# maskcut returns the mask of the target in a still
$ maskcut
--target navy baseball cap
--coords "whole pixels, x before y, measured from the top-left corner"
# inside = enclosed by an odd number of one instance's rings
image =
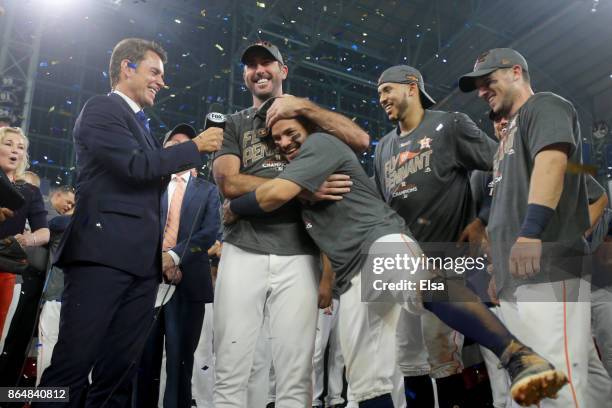
[[[267,41],[260,41],[250,45],[244,50],[242,54],[241,61],[245,65],[253,55],[258,54],[262,54],[267,55],[271,57],[282,65],[284,65],[283,59],[278,47]]]
[[[195,138],[197,134],[196,130],[190,125],[185,123],[181,123],[173,128],[172,130],[168,131],[164,137],[162,145],[163,145],[173,136],[179,133],[187,135],[191,139]]]
[[[389,68],[382,73],[378,80],[378,86],[384,83],[395,83],[404,84],[417,83],[419,90],[420,98],[423,108],[427,109],[435,104],[434,99],[425,91],[423,78],[420,72],[416,68],[405,65],[397,65]]]
[[[498,69],[505,68],[510,68],[516,65],[521,66],[524,71],[528,71],[528,66],[524,57],[515,50],[508,48],[496,48],[482,53],[477,59],[474,66],[473,71],[462,76],[459,80],[459,88],[464,92],[470,92],[476,90],[476,79],[490,74]]]

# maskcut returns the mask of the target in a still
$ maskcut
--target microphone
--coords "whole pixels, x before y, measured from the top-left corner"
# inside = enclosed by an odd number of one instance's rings
[[[208,129],[212,127],[215,127],[223,129],[225,128],[226,118],[224,114],[220,113],[223,109],[222,105],[218,103],[212,103],[210,109],[210,110],[205,119],[204,130]]]
[[[226,115],[222,113],[223,109],[222,105],[218,103],[211,103],[209,113],[205,116],[204,130],[214,127],[222,129],[225,129],[226,119]],[[212,181],[212,165],[214,157],[214,154],[209,154],[206,160],[204,165],[201,169],[201,174],[207,181]]]

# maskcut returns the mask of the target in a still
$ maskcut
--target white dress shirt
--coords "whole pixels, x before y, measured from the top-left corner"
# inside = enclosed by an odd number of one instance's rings
[[[167,205],[168,211],[170,208],[171,200],[175,190],[177,181],[176,183],[175,177],[182,177],[186,187],[187,186],[191,176],[190,171],[186,171],[178,174],[173,174],[170,182],[167,189],[168,195],[167,201]],[[172,257],[175,265],[179,265],[180,259],[178,254],[171,250],[167,250],[168,254]]]
[[[155,308],[160,307],[166,304],[172,297],[176,289],[175,285],[170,285],[163,282],[159,285],[156,297]],[[175,177],[181,177],[184,181],[186,186],[189,181],[190,175],[190,171],[187,171],[181,174],[173,174],[170,182],[167,189],[168,195],[168,209],[169,211],[172,196],[175,190],[176,186],[176,182]],[[171,256],[173,260],[175,265],[179,265],[180,259],[178,255],[172,250],[168,250],[167,253]]]
[[[133,111],[135,113],[136,113],[143,110],[140,106],[129,97],[123,93],[117,90],[113,90],[112,93],[114,93],[118,95],[123,99],[124,99]]]

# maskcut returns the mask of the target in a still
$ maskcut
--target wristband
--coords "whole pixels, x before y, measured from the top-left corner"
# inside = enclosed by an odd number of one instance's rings
[[[529,238],[540,239],[543,232],[549,223],[555,212],[555,210],[549,207],[537,204],[529,204],[527,208],[527,212],[519,233],[519,236]]]
[[[234,214],[242,216],[259,216],[267,214],[260,206],[257,201],[255,191],[253,191],[236,198],[238,199],[231,200],[230,205],[230,209]]]

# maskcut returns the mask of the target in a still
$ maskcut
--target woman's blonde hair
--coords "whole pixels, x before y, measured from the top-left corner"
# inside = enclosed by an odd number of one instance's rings
[[[15,172],[15,179],[23,179],[25,171],[29,168],[29,157],[28,153],[29,145],[29,141],[21,129],[16,127],[0,127],[0,143],[3,143],[6,137],[10,134],[17,134],[23,138],[24,144],[25,149],[23,159],[18,165]]]

